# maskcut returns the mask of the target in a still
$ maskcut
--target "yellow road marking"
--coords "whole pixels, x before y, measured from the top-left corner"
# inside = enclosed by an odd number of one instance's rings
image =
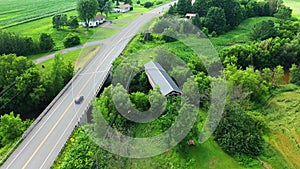
[[[69,104],[69,105],[66,110],[60,117],[53,127],[52,127],[50,131],[45,137],[37,148],[34,152],[30,157],[23,167],[21,168],[24,169],[25,169],[29,163],[38,151],[48,138],[53,131],[64,116],[70,108],[72,104]]]
[[[72,101],[68,106],[67,108],[64,112],[60,117],[53,127],[52,127],[50,131],[45,137],[39,145],[34,152],[27,161],[22,168],[23,169],[25,169],[36,154],[39,150],[44,144],[49,137],[57,126],[62,119],[70,108],[73,103]],[[105,57],[102,62],[98,65],[96,70],[99,69],[99,68],[113,51],[114,51],[117,46],[116,44],[109,52]],[[81,93],[84,88],[85,88],[87,84],[93,76],[90,76],[89,78],[84,85],[84,87],[78,92]],[[130,30],[124,34],[124,36],[116,43],[119,44],[129,32]],[[135,26],[139,23],[137,23],[132,26]]]

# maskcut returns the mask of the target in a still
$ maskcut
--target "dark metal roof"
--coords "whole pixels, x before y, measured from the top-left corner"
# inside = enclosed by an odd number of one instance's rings
[[[151,61],[144,65],[146,73],[153,88],[157,86],[158,85],[160,89],[160,91],[163,95],[174,94],[181,94],[181,90],[179,88],[176,84],[168,74],[162,67],[159,63]]]

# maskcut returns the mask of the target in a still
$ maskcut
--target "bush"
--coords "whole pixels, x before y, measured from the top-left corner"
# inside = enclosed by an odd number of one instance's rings
[[[51,35],[44,33],[43,32],[40,36],[40,44],[39,44],[41,51],[47,51],[52,50],[55,45],[54,41],[51,36]]]
[[[68,34],[63,43],[64,43],[64,45],[66,48],[71,47],[77,45],[81,44],[80,43],[80,39],[79,36],[75,35],[71,33],[69,34]]]
[[[153,3],[151,2],[145,2],[144,5],[145,8],[149,8],[153,6]]]
[[[159,5],[163,3],[162,1],[158,1],[154,3],[157,5]]]
[[[137,3],[138,4],[140,4],[140,0],[138,0]]]
[[[213,37],[217,37],[217,33],[214,31],[212,31],[211,36]]]

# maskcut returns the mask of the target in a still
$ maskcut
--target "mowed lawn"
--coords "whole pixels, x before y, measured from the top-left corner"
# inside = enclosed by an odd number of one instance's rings
[[[55,13],[62,12],[70,10],[77,8],[76,7],[77,0],[1,0],[0,3],[0,28],[11,26],[17,24],[26,22],[34,20],[55,14]]]
[[[294,16],[300,19],[300,0],[284,0],[284,4],[287,6],[288,6],[293,9],[293,16]]]

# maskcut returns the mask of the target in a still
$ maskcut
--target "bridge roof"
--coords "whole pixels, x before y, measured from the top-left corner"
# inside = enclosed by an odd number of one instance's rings
[[[164,95],[181,94],[181,90],[179,88],[176,84],[168,74],[159,63],[151,61],[144,65],[146,73],[148,77],[150,83],[153,88],[157,86],[159,86],[160,92]]]

